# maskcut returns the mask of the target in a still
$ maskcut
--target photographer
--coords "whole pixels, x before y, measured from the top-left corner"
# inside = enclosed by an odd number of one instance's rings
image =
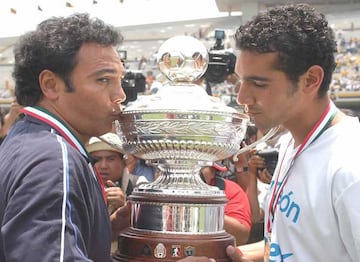
[[[128,103],[136,100],[138,95],[138,93],[144,93],[146,90],[147,79],[143,73],[141,71],[137,70],[126,70],[126,71],[123,78],[121,82],[123,90],[124,90],[126,97],[125,101],[122,102],[123,105],[127,105]],[[127,58],[127,51],[123,50],[118,50],[119,55],[124,68],[126,68],[125,62]]]
[[[273,172],[269,171],[266,164],[266,159],[259,155],[257,150],[253,150],[250,154],[250,158],[248,162],[249,166],[249,173],[256,175],[259,180],[264,183],[269,184],[270,184],[272,178]]]
[[[248,164],[249,168],[248,170],[250,178],[247,192],[251,203],[251,194],[256,195],[256,199],[253,202],[255,206],[257,205],[261,206],[259,211],[256,206],[254,210],[252,209],[253,222],[260,221],[263,217],[263,202],[268,192],[271,181],[274,174],[276,165],[278,160],[278,151],[282,142],[289,134],[288,130],[281,126],[280,126],[277,132],[269,139],[265,142],[258,145],[254,150],[250,151],[249,156]],[[258,129],[256,140],[257,140],[267,132],[262,132]],[[256,192],[254,186],[250,183],[253,183],[256,182]],[[257,179],[251,179],[251,177],[255,178]],[[256,200],[259,202],[256,204]]]
[[[255,150],[251,151],[249,161],[252,166],[249,165],[249,170],[255,172],[262,182],[269,184],[273,175],[278,159],[278,154],[280,146],[285,136],[289,133],[284,127],[280,126],[274,135],[265,141],[257,145]],[[267,133],[267,131],[263,132],[257,129],[257,130],[252,142],[249,141],[250,144],[259,139],[265,134]],[[249,129],[252,127],[248,127],[248,131]]]
[[[216,88],[220,90],[219,85],[227,82],[233,85],[237,82],[234,72],[236,57],[233,53],[225,49],[223,42],[226,36],[224,30],[216,29],[215,32],[215,42],[214,46],[210,49],[209,54],[209,63],[205,76],[206,90],[209,95],[217,94],[223,91],[217,92]]]

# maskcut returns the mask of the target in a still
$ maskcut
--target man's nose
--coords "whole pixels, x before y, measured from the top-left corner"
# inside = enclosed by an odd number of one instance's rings
[[[124,89],[122,87],[121,80],[117,86],[116,86],[112,92],[111,97],[112,102],[115,104],[115,108],[120,108],[121,111],[121,103],[125,101],[126,99],[126,95]]]
[[[106,168],[107,164],[106,166],[106,161],[102,159],[99,159],[96,163],[96,164],[99,169]]]
[[[240,84],[239,90],[237,96],[237,103],[240,105],[247,105],[252,103],[252,98],[250,90],[246,83],[246,81],[242,81]]]

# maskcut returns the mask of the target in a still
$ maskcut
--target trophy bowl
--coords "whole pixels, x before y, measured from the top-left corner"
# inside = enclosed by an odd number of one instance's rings
[[[248,116],[239,112],[235,109],[227,106],[218,98],[209,96],[203,88],[195,83],[205,72],[208,60],[207,51],[203,44],[193,37],[179,36],[167,40],[160,48],[158,54],[159,68],[169,81],[161,87],[156,94],[141,97],[128,105],[115,123],[115,129],[121,141],[121,145],[115,145],[127,152],[154,164],[161,170],[161,175],[153,182],[138,186],[128,198],[131,203],[131,227],[118,236],[118,250],[113,257],[115,261],[175,261],[190,255],[213,257],[218,261],[228,261],[225,250],[227,245],[236,245],[233,237],[224,231],[224,210],[227,200],[223,191],[204,182],[199,175],[201,167],[210,166],[216,161],[231,157],[238,152],[249,122]]]
[[[122,140],[122,145],[123,149],[141,158],[149,160],[164,159],[171,160],[175,160],[214,161],[226,158],[239,151],[240,143],[244,136],[246,131],[248,120],[247,116],[236,111],[219,106],[213,97],[209,97],[209,101],[203,101],[201,94],[207,96],[206,92],[198,86],[193,91],[191,86],[180,86],[179,84],[175,86],[165,86],[166,90],[161,90],[159,95],[166,99],[166,95],[176,95],[177,100],[185,98],[189,95],[187,102],[192,102],[201,105],[202,108],[186,108],[187,104],[183,104],[176,108],[176,101],[167,100],[169,104],[169,109],[164,109],[160,105],[160,100],[155,102],[158,96],[152,97],[153,102],[159,106],[150,108],[143,107],[139,109],[127,108],[116,123],[116,129]],[[181,94],[177,91],[181,87]]]
[[[191,84],[176,83],[164,86],[156,95],[147,96],[137,103],[126,108],[115,125],[115,129],[121,140],[121,146],[123,150],[140,158],[150,161],[161,169],[167,169],[171,167],[172,172],[166,174],[170,177],[176,167],[182,174],[186,169],[192,174],[194,168],[198,166],[212,165],[214,161],[228,158],[238,152],[241,142],[245,135],[249,120],[247,116],[238,112],[233,108],[226,106],[217,98],[208,96],[204,89],[199,86]],[[151,187],[153,192],[155,188],[155,184],[141,186],[139,190]],[[161,184],[161,192],[172,184]],[[188,184],[185,189],[192,187],[198,188],[199,184]],[[206,185],[205,194],[210,188]],[[178,184],[176,189],[180,189]]]

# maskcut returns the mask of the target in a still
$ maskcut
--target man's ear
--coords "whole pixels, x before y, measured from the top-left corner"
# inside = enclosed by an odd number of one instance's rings
[[[322,67],[317,65],[313,65],[304,73],[303,78],[304,83],[303,87],[303,91],[306,93],[313,93],[317,94],[320,87],[322,83],[324,76],[324,72]]]
[[[39,84],[42,91],[44,97],[51,100],[56,100],[58,97],[63,84],[63,83],[62,79],[53,72],[49,70],[43,70],[39,75]]]

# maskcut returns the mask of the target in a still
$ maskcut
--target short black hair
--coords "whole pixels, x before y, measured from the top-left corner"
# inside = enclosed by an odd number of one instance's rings
[[[95,18],[90,18],[89,14],[85,13],[81,13],[65,17],[52,17],[40,23],[34,31],[27,33],[21,37],[18,43],[14,48],[15,62],[13,77],[15,81],[15,92],[16,98],[19,104],[32,106],[37,104],[42,95],[38,80],[39,74],[46,69],[50,70],[58,75],[67,83],[69,82],[69,77],[77,62],[76,57],[79,50],[84,43],[97,43],[106,46],[117,46],[122,42],[123,38],[121,34],[111,25],[106,25],[102,20]]]
[[[318,65],[322,67],[324,71],[324,78],[318,93],[319,97],[326,95],[330,85],[333,72],[336,66],[335,59],[335,53],[337,49],[334,33],[323,14],[316,12],[314,8],[307,4],[298,4],[296,5],[287,5],[276,7],[260,13],[252,20],[241,26],[237,30],[235,36],[236,47],[241,50],[245,50],[260,53],[276,52],[278,55],[278,59],[276,67],[287,75],[288,79],[295,83],[299,81],[299,76],[306,72],[312,65]]]

